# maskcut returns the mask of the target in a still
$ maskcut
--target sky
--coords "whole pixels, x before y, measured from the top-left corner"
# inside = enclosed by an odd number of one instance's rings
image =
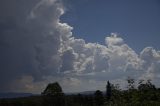
[[[139,80],[146,80],[151,79],[156,86],[160,86],[159,80],[160,80],[160,21],[160,2],[156,0],[82,0],[78,1],[72,0],[1,0],[0,3],[0,87],[0,92],[18,92],[41,93],[49,82],[51,83],[56,81],[60,83],[64,92],[76,92],[98,90],[105,90],[105,86],[108,80],[115,84],[119,83],[122,89],[126,89],[126,79],[129,77]]]
[[[154,48],[159,49],[160,49],[159,42],[160,36],[160,1],[158,0],[103,0],[99,1],[95,0],[82,0],[78,1],[72,0],[66,0],[67,1],[66,3],[68,7],[66,14],[61,17],[62,21],[66,22],[70,25],[74,27],[73,34],[78,38],[82,38],[86,40],[88,42],[97,42],[103,44],[105,43],[103,39],[107,36],[112,32],[118,33],[124,39],[126,43],[132,47],[138,54],[144,47],[149,46],[154,46]],[[139,46],[135,45],[137,42]]]

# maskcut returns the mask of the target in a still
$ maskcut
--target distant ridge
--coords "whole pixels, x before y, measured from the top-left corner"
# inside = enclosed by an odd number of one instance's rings
[[[25,97],[34,96],[41,95],[39,94],[25,93],[21,93],[11,92],[8,92],[4,93],[0,93],[0,99],[5,98],[14,98]],[[79,94],[84,95],[95,95],[93,94],[97,91],[84,91],[83,92],[79,92],[67,93],[64,94],[68,95],[75,95]],[[103,94],[105,94],[105,91],[102,91]]]
[[[12,92],[9,92],[5,93],[0,93],[0,98],[13,98],[24,97],[33,96],[33,94],[31,93],[18,93]]]
[[[65,93],[68,95],[75,95],[79,94],[84,95],[95,95],[93,94],[97,91],[82,91],[84,92],[79,92],[69,93]],[[102,91],[103,95],[105,95],[105,91]]]

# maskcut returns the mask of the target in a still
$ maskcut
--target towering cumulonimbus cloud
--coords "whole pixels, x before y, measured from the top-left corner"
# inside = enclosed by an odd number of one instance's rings
[[[160,51],[155,51],[152,47],[148,47],[144,48],[140,54],[138,54],[126,44],[124,40],[120,37],[113,33],[105,38],[106,45],[102,45],[97,43],[86,43],[84,39],[76,39],[72,34],[73,28],[66,23],[61,22],[60,18],[65,12],[65,8],[61,0],[23,0],[15,2],[7,0],[1,0],[0,3],[0,45],[0,79],[1,91],[12,91],[35,92],[40,92],[44,87],[44,86],[50,82],[59,81],[63,87],[65,91],[77,91],[101,89],[105,89],[106,80],[117,81],[123,83],[125,79],[129,76],[138,79],[151,79],[157,81],[160,77]],[[6,12],[1,11],[6,9]]]

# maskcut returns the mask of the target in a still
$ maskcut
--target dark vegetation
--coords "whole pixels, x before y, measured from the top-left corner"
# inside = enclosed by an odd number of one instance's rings
[[[120,89],[118,84],[116,85],[111,84],[109,81],[107,82],[106,89],[106,93],[101,92],[103,91],[98,90],[93,94],[87,95],[83,94],[65,95],[63,92],[61,87],[57,82],[49,84],[48,85],[44,91],[42,92],[41,96],[33,96],[21,98],[5,99],[0,99],[0,106],[160,106],[160,88],[156,88],[151,82],[150,80],[146,81],[140,80],[137,87],[135,87],[135,83],[134,79],[128,78],[127,81],[128,83],[127,90],[122,90]]]

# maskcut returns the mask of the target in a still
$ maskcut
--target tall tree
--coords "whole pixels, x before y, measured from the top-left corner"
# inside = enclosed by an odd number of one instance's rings
[[[106,95],[109,100],[111,96],[111,85],[109,81],[107,81],[106,90]]]

